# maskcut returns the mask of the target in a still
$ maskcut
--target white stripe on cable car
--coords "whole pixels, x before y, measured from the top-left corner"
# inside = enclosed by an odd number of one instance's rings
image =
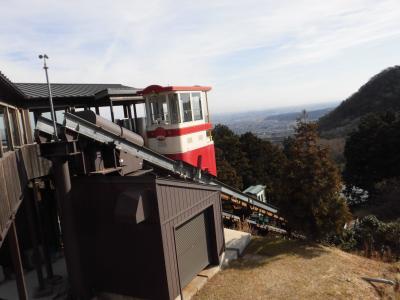
[[[206,131],[201,131],[181,136],[167,137],[163,140],[159,140],[155,138],[148,138],[148,147],[162,154],[172,154],[183,153],[204,147],[213,144],[209,137],[206,135]]]

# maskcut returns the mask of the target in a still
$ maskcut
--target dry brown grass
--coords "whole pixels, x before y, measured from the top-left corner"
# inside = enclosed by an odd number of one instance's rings
[[[283,299],[400,299],[400,295],[394,291],[392,286],[380,284],[371,285],[360,278],[364,276],[394,278],[399,275],[400,268],[396,265],[375,261],[347,253],[337,249],[299,241],[255,237],[242,258],[231,263],[230,267],[222,271],[211,279],[201,291],[193,299]]]
[[[236,230],[249,233],[253,235],[254,234],[256,233],[254,231],[248,222],[244,221],[239,221],[238,223],[237,221],[233,229]]]

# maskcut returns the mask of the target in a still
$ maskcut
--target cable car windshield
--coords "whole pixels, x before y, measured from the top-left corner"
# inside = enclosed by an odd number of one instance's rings
[[[192,98],[193,114],[194,120],[199,120],[203,119],[201,101],[201,94],[199,93],[193,93],[191,94]]]
[[[195,121],[203,120],[204,116],[201,93],[198,92],[188,93],[171,93],[162,95],[158,94],[151,95],[148,99],[149,116],[152,124],[176,124]],[[207,111],[204,112],[207,118]]]
[[[179,106],[178,95],[174,93],[175,94],[169,94],[168,96],[169,102],[170,116],[170,120],[171,124],[177,124],[181,122],[181,120],[179,110]]]
[[[192,111],[190,97],[190,93],[181,93],[180,95],[180,99],[182,103],[183,113],[183,122],[189,122],[193,120],[192,115]]]
[[[154,95],[150,97],[149,105],[150,107],[150,116],[151,122],[152,124],[156,124],[167,123],[168,121],[168,108],[167,104],[166,97],[165,95]]]

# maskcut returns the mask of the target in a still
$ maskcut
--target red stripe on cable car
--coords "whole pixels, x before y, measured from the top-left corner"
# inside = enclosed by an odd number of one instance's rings
[[[203,124],[189,127],[172,129],[165,129],[161,127],[159,127],[156,129],[152,131],[147,131],[147,134],[148,138],[156,138],[160,136],[170,137],[186,135],[187,134],[203,131],[211,129],[212,127],[211,123],[207,123]]]
[[[216,160],[215,155],[215,149],[213,144],[207,146],[196,149],[182,153],[172,154],[163,154],[166,156],[171,158],[175,160],[181,160],[186,162],[190,164],[203,170],[207,170],[211,175],[217,176]]]

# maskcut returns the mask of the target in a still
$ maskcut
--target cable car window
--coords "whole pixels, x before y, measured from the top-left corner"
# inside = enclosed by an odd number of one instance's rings
[[[181,93],[180,95],[180,99],[182,103],[183,113],[183,122],[189,122],[193,120],[192,117],[192,111],[190,98],[190,94],[188,93]]]
[[[207,123],[211,122],[210,121],[208,109],[208,105],[207,94],[206,92],[204,95],[205,96],[204,99],[205,103],[204,101],[204,118]]]
[[[152,124],[156,124],[165,123],[168,121],[168,108],[165,95],[158,95],[160,96],[155,95],[150,98],[150,106],[151,120]]]
[[[203,119],[202,109],[201,100],[201,94],[199,93],[193,93],[191,94],[192,98],[193,114],[194,120],[199,120]]]
[[[170,118],[171,124],[176,124],[180,123],[179,104],[177,94],[169,94],[168,96],[169,102],[170,114]]]
[[[6,152],[11,150],[10,145],[10,143],[8,135],[8,126],[6,126],[7,122],[6,117],[5,108],[0,107],[0,128],[1,146],[4,152]]]

